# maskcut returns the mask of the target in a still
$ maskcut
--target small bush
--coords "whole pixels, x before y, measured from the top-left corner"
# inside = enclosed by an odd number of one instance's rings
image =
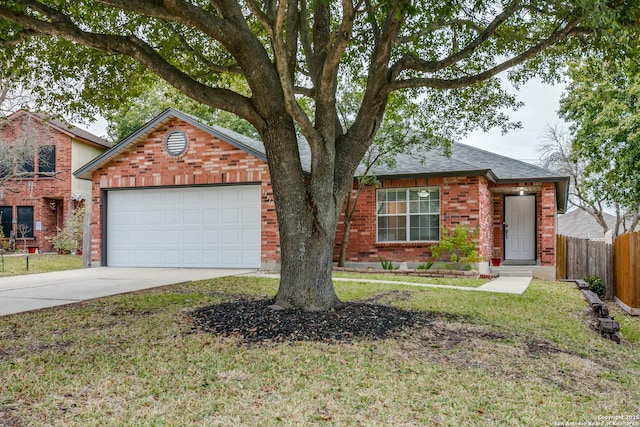
[[[420,270],[427,270],[431,268],[433,266],[434,262],[430,261],[427,262],[418,264],[418,269]]]
[[[46,240],[52,243],[53,248],[57,250],[61,253],[67,254],[82,247],[83,227],[85,208],[81,207],[75,209],[72,213],[71,217],[67,220],[64,229],[57,228],[58,233],[54,236],[45,237]]]
[[[449,255],[449,261],[453,263],[474,263],[484,260],[479,256],[476,243],[478,236],[478,227],[472,229],[465,225],[458,224],[452,229],[443,229],[441,238],[439,243],[431,247],[431,253],[434,259],[442,261],[445,254]]]
[[[589,290],[595,293],[600,297],[603,298],[606,292],[606,285],[603,279],[597,276],[593,275],[587,275],[583,279],[589,286]]]
[[[385,259],[380,258],[382,269],[387,270],[394,270],[395,268],[392,261],[388,260],[383,260]]]

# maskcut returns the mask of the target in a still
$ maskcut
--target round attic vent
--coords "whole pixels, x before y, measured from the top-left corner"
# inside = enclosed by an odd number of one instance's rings
[[[187,135],[183,131],[179,130],[173,130],[166,135],[165,142],[165,149],[168,154],[174,157],[179,156],[185,152],[187,147]]]

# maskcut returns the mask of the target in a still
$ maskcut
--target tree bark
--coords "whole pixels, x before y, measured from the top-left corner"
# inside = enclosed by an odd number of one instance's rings
[[[261,136],[264,140],[270,167],[271,179],[279,227],[281,256],[281,271],[279,288],[276,297],[276,305],[288,309],[300,309],[308,311],[323,311],[332,309],[341,305],[333,287],[331,279],[333,254],[338,220],[347,189],[334,186],[335,176],[325,170],[316,170],[311,179],[303,174],[297,146],[297,139],[292,120],[284,118],[278,125],[268,127]],[[317,165],[317,169],[327,168],[333,170],[333,162],[329,161],[327,165]],[[346,170],[334,172],[340,177],[353,172]],[[296,149],[283,149],[283,145],[295,144]],[[313,185],[309,182],[315,180]]]
[[[343,228],[343,237],[342,244],[340,250],[338,265],[340,268],[345,266],[347,250],[348,250],[349,237],[351,228],[352,220],[351,215],[345,215],[345,218]]]

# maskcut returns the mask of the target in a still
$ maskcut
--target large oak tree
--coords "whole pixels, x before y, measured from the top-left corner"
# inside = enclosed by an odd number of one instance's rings
[[[0,5],[0,59],[21,76],[32,76],[35,69],[43,87],[56,89],[42,94],[65,102],[72,111],[89,99],[98,107],[117,104],[139,88],[150,71],[196,101],[236,114],[252,124],[264,143],[271,174],[281,240],[281,280],[275,302],[284,308],[297,307],[309,310],[327,310],[339,305],[330,277],[336,227],[345,196],[352,187],[354,173],[381,125],[390,96],[402,90],[407,97],[421,100],[440,99],[446,106],[448,93],[462,93],[474,105],[476,89],[488,99],[506,98],[493,77],[508,69],[516,82],[543,71],[547,77],[570,55],[580,54],[585,37],[605,35],[600,29],[617,29],[637,23],[637,2],[591,0],[569,1],[507,0],[484,1],[378,0],[84,0],[70,2],[55,0],[1,0]],[[359,94],[357,106],[351,113],[348,127],[340,119],[337,100],[356,87]],[[303,171],[298,151],[298,135],[304,136],[312,152],[311,171]],[[232,89],[239,78],[244,89]],[[438,110],[439,105],[426,105],[426,109]]]

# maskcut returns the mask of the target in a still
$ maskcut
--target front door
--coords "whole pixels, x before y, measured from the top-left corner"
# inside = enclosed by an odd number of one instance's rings
[[[535,195],[528,195],[524,196],[505,196],[505,221],[504,226],[505,248],[505,260],[535,260],[536,256],[535,227]]]

